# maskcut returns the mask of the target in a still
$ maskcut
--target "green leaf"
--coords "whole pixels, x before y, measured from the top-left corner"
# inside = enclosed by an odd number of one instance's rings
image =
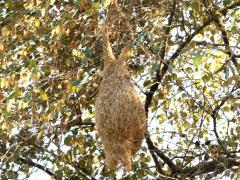
[[[65,138],[64,143],[66,146],[71,146],[72,144],[72,137],[71,136],[67,136],[69,137]]]
[[[170,63],[168,66],[168,71],[171,75],[173,72],[173,67]]]
[[[196,68],[197,67],[200,65],[201,65],[203,57],[203,55],[197,54],[193,57],[193,64]]]
[[[66,65],[69,66],[70,66],[72,62],[70,61],[72,60],[68,59],[66,61]]]
[[[224,6],[231,4],[232,0],[224,0],[223,2]]]
[[[99,2],[94,2],[93,4],[92,2],[92,7],[97,10],[101,8],[101,6]]]
[[[92,48],[88,48],[88,46],[85,51],[85,57],[86,59],[90,59],[93,53],[93,52]]]
[[[76,8],[79,8],[80,6],[80,0],[76,0],[74,4]]]
[[[81,80],[75,80],[72,84],[72,86],[79,86],[81,82]]]
[[[29,60],[28,64],[29,63],[28,67],[29,66],[31,68],[36,66],[37,62],[34,60]]]
[[[18,173],[15,171],[8,171],[7,174],[8,178],[11,179],[17,179],[18,177]]]
[[[156,63],[152,64],[152,65],[150,69],[150,75],[153,76],[154,76],[154,75],[159,67],[157,63]]]

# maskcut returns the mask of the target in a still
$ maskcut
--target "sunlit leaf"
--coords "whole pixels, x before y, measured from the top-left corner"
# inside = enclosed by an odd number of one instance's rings
[[[40,27],[41,23],[40,19],[38,18],[36,19],[35,20],[35,25],[36,27]]]
[[[150,75],[153,76],[156,72],[159,67],[157,63],[153,63],[155,64],[152,64],[152,66],[150,70]]]
[[[193,64],[196,68],[197,67],[202,64],[203,55],[197,54],[193,57]]]
[[[47,93],[46,92],[42,92],[41,94],[41,98],[43,101],[47,101],[48,99],[49,98]]]
[[[109,6],[112,2],[112,0],[104,0],[103,3],[103,7],[105,8]]]
[[[95,2],[93,3],[92,4],[93,8],[97,10],[101,7],[100,3],[99,2]]]
[[[7,104],[7,111],[10,112],[13,107],[15,100],[14,99],[10,99]]]
[[[56,1],[57,0],[51,0],[50,4],[53,5]]]
[[[223,0],[223,3],[225,6],[231,3],[233,1],[231,0]]]
[[[237,68],[236,68],[238,73],[240,73],[240,64],[238,64]]]
[[[1,30],[1,33],[3,37],[8,37],[6,36],[10,35],[10,31],[7,27],[3,27]]]

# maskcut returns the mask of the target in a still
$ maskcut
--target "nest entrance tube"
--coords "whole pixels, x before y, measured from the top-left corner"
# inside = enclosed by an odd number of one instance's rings
[[[130,77],[126,63],[128,57],[128,53],[125,49],[117,59],[113,54],[112,49],[108,37],[108,28],[105,29],[102,34],[103,38],[103,54],[104,66],[103,75],[99,90],[98,96],[95,103],[95,110],[96,128],[101,140],[104,150],[106,161],[106,165],[112,170],[116,170],[119,165],[123,167],[130,172],[132,163],[131,160],[132,156],[140,149],[144,136],[146,128],[146,116],[144,108],[139,95],[134,88],[134,84],[130,81]]]

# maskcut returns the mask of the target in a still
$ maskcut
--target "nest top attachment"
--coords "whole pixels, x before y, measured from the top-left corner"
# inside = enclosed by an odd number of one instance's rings
[[[102,32],[103,40],[103,50],[104,70],[102,82],[101,82],[98,96],[95,103],[95,114],[97,131],[101,139],[103,145],[106,161],[106,165],[112,170],[116,170],[119,166],[123,166],[126,170],[130,171],[132,163],[131,160],[132,156],[140,149],[144,136],[146,128],[146,116],[144,108],[139,95],[134,88],[133,84],[130,80],[130,76],[125,62],[129,57],[129,48],[127,47],[123,50],[119,57],[115,59],[109,40],[109,32],[108,34],[109,23],[105,23],[107,24]],[[112,8],[119,8],[115,0]]]

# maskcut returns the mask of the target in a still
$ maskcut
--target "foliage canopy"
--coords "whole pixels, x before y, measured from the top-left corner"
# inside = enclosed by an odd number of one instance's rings
[[[239,76],[240,70],[239,60],[240,56],[240,21],[240,0],[195,0],[191,1],[165,0],[133,0],[118,2],[128,18],[134,37],[131,51],[133,56],[128,62],[131,73],[145,104],[145,109],[148,116],[148,134],[140,152],[133,158],[133,171],[129,173],[117,173],[123,178],[139,179],[144,178],[174,178],[197,177],[207,179],[217,176],[229,176],[236,179],[239,173],[240,111],[240,80]],[[102,42],[100,32],[110,0],[0,0],[0,7],[0,175],[1,179],[16,179],[30,176],[32,172],[32,167],[40,169],[56,179],[97,179],[117,176],[106,168],[104,161],[104,155],[95,132],[94,103],[101,77],[102,67]],[[129,40],[129,33],[123,23],[119,23],[111,33],[111,39],[115,53],[119,54]]]

